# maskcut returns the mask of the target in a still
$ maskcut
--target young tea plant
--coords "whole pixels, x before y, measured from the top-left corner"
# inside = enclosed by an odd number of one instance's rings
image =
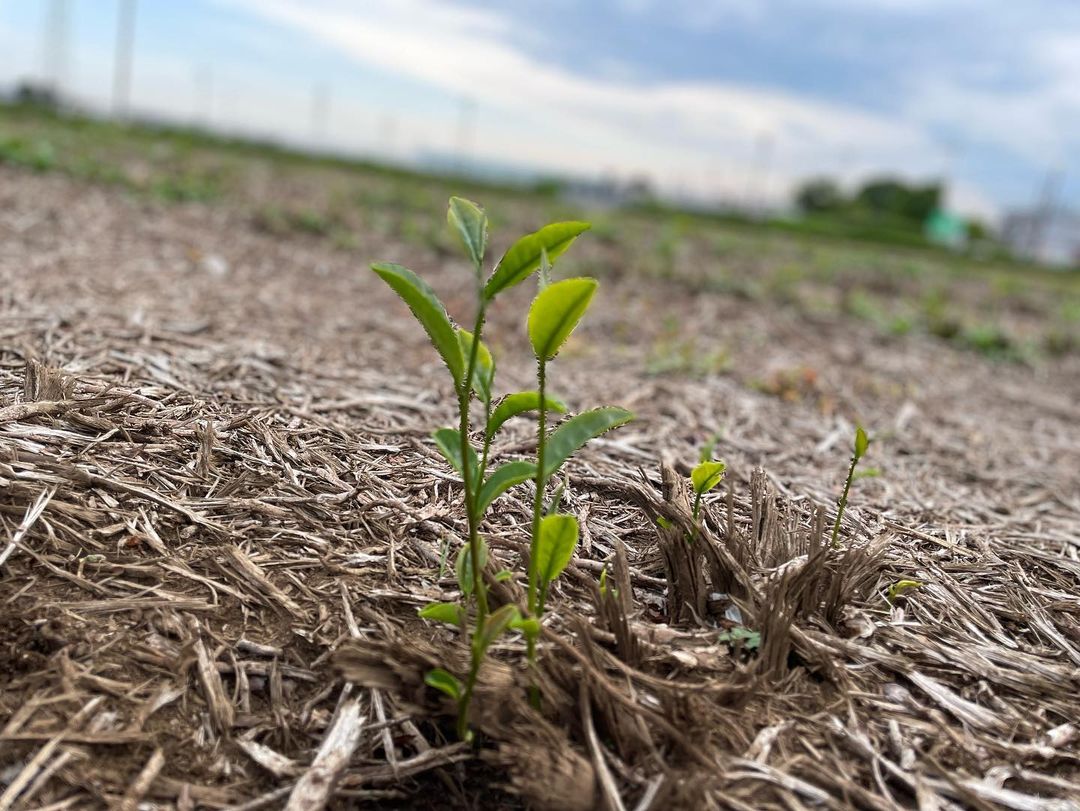
[[[856,468],[859,462],[865,454],[871,441],[862,426],[856,426],[856,430],[853,453],[843,491],[837,505],[837,515],[833,527],[831,540],[833,548],[839,548],[839,534],[843,515],[847,505],[850,488],[855,476]]]
[[[529,312],[529,335],[540,362],[537,390],[512,393],[496,400],[494,392],[496,362],[481,338],[488,309],[497,297],[558,258],[589,225],[582,222],[553,223],[516,241],[485,279],[484,262],[488,238],[488,221],[478,204],[451,197],[447,218],[473,267],[476,304],[471,332],[454,325],[432,288],[409,269],[390,263],[375,263],[371,268],[404,300],[428,336],[451,376],[458,405],[458,428],[441,428],[433,434],[437,448],[462,478],[468,537],[457,558],[455,570],[462,598],[460,603],[431,603],[419,612],[424,618],[456,625],[469,641],[470,665],[464,680],[441,668],[427,673],[425,682],[453,698],[458,706],[458,734],[463,739],[469,738],[469,709],[481,665],[491,645],[510,628],[521,629],[533,651],[548,586],[568,564],[577,541],[577,521],[571,516],[539,515],[545,484],[569,456],[592,438],[632,417],[622,409],[598,409],[570,418],[548,436],[545,428],[548,413],[566,413],[565,405],[547,395],[543,364],[555,356],[586,309],[598,284],[592,279],[573,279],[545,286]],[[523,617],[518,606],[506,605],[490,611],[484,574],[489,552],[479,529],[491,503],[512,486],[534,480],[537,490],[530,561],[528,615]],[[540,427],[536,461],[509,461],[487,474],[492,442],[508,419],[537,411]],[[475,400],[483,411],[483,422],[476,445],[472,408]]]
[[[633,416],[622,408],[604,407],[582,413],[565,421],[549,434],[544,410],[538,412],[535,488],[527,599],[528,618],[521,626],[526,638],[530,668],[535,665],[536,643],[551,583],[558,577],[570,562],[579,537],[579,527],[576,517],[556,512],[562,491],[558,491],[547,509],[544,503],[547,483],[569,457],[591,439],[630,420]],[[537,396],[541,401],[547,397],[548,365],[556,356],[587,310],[598,287],[598,282],[591,278],[572,278],[550,284],[547,279],[547,262],[545,257],[541,274],[541,288],[529,310],[527,322],[528,335],[537,361]],[[535,689],[532,701],[538,701]]]
[[[695,497],[692,510],[692,515],[695,521],[699,519],[701,503],[704,495],[719,485],[726,471],[726,462],[713,459],[713,453],[719,434],[713,438],[702,448],[699,459],[699,464],[691,471],[691,481]]]

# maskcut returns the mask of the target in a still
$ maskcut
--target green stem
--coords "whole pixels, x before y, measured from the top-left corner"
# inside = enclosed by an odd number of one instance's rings
[[[837,516],[833,528],[831,542],[833,548],[838,548],[839,544],[839,535],[842,519],[848,500],[849,492],[858,460],[857,456],[853,455],[841,497],[838,502]]]
[[[468,736],[468,713],[482,657],[476,651],[476,642],[484,627],[488,612],[488,605],[480,563],[479,518],[476,510],[482,471],[470,471],[470,407],[472,392],[471,382],[475,373],[478,352],[485,315],[485,301],[481,292],[465,376],[458,389],[460,423],[459,427],[467,520],[469,552],[472,572],[472,583],[477,607],[475,624],[472,637],[472,653],[470,669],[465,685],[465,690],[458,707],[457,731],[460,738],[465,741]]]
[[[692,517],[695,523],[699,521],[700,510],[703,493],[701,492],[696,492],[692,510]],[[698,532],[697,526],[695,527],[693,533],[689,536],[689,540],[692,542],[696,539]]]
[[[533,510],[532,541],[530,551],[528,586],[528,612],[539,621],[543,609],[542,598],[538,601],[538,573],[536,567],[536,553],[542,515],[546,477],[544,472],[546,437],[546,359],[540,358],[538,362],[538,390],[540,407],[538,420],[536,489]],[[532,676],[529,692],[530,704],[537,710],[540,706],[540,695],[535,676],[536,656],[536,638],[530,635],[527,639],[527,660]]]
[[[546,437],[546,360],[542,358],[538,360],[538,389],[540,406],[538,419],[536,488],[533,509],[532,542],[530,552],[528,587],[528,609],[531,614],[537,615],[537,600],[538,574],[535,563],[536,557],[536,548],[538,541],[543,508],[543,502],[546,480],[544,469]]]
[[[481,481],[486,473],[488,463],[492,437],[487,431],[487,427],[490,421],[492,409],[492,404],[490,396],[484,401],[484,437],[481,461],[480,465]],[[476,488],[475,501],[479,504],[480,487]],[[482,520],[483,516],[478,514],[478,521]]]
[[[458,391],[459,399],[461,452],[468,528],[468,536],[474,592],[477,602],[477,629],[481,628],[488,612],[486,594],[483,587],[482,573],[479,564],[479,517],[476,510],[482,469],[473,473],[470,469],[470,418],[471,384],[475,371],[486,307],[481,294],[465,377]]]

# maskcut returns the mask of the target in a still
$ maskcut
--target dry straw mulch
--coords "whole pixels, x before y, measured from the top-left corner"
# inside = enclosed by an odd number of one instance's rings
[[[508,636],[485,669],[475,722],[482,744],[477,750],[452,740],[452,708],[421,682],[425,669],[461,661],[456,634],[417,621],[418,605],[455,596],[453,576],[441,566],[462,541],[458,486],[427,438],[451,417],[438,368],[394,301],[347,255],[313,243],[276,241],[251,229],[242,211],[148,208],[90,187],[0,171],[0,808],[254,808],[376,807],[1017,809],[1080,809],[1080,444],[1075,360],[1032,368],[998,365],[913,339],[877,347],[858,325],[813,323],[789,313],[615,281],[604,288],[597,318],[554,371],[574,407],[612,401],[638,411],[638,421],[596,443],[570,466],[567,504],[586,529],[578,557],[554,594],[538,675],[543,710],[527,706],[520,643]],[[659,301],[702,334],[730,342],[734,373],[695,380],[645,377],[640,359]],[[712,498],[701,526],[690,519],[682,482],[697,446],[719,429],[731,487]],[[856,415],[878,436],[868,460],[882,475],[857,482],[839,550],[826,537]],[[531,496],[525,486],[501,499],[486,532],[499,563],[519,571]],[[796,363],[813,366],[818,395],[790,403],[738,382]],[[372,237],[364,252],[425,266],[440,261]],[[529,452],[532,433],[523,424],[496,451],[501,458]],[[517,321],[502,314],[491,327],[511,358]],[[925,584],[890,604],[884,593],[902,577]],[[761,632],[759,649],[731,639],[736,623]],[[524,386],[529,369],[507,360],[505,375]],[[498,600],[516,599],[514,584],[498,588]],[[446,291],[453,265],[434,273]]]

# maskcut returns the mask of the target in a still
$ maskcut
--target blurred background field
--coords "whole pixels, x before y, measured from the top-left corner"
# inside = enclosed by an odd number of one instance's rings
[[[708,291],[823,318],[852,317],[871,323],[883,336],[925,335],[999,359],[1021,361],[1076,352],[1080,344],[1080,275],[1015,259],[999,246],[959,251],[925,242],[917,228],[895,234],[861,233],[842,218],[805,221],[753,218],[733,212],[690,211],[651,200],[602,205],[580,197],[580,189],[551,182],[508,184],[308,153],[272,144],[224,138],[201,130],[118,123],[23,103],[0,106],[0,162],[32,172],[60,172],[74,178],[113,186],[139,199],[160,204],[200,203],[241,207],[255,227],[281,237],[324,241],[335,249],[355,255],[359,267],[370,255],[370,236],[398,240],[446,257],[455,249],[440,220],[431,215],[451,193],[486,200],[496,229],[522,229],[560,218],[590,218],[595,246],[583,263],[590,274],[648,276],[689,291]],[[656,368],[679,367],[680,338],[674,337],[669,347],[676,357],[656,360]]]

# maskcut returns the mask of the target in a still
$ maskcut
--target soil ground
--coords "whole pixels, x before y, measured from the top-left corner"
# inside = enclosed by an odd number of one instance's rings
[[[280,808],[341,713],[358,706],[362,737],[332,796],[335,807],[412,808],[621,807],[632,808],[1080,808],[1080,357],[1066,340],[1057,352],[991,352],[923,330],[888,330],[850,302],[920,300],[924,276],[880,271],[921,260],[765,236],[749,252],[736,232],[694,233],[650,273],[626,259],[626,239],[585,235],[557,271],[600,276],[598,303],[552,369],[553,385],[573,412],[604,403],[633,409],[636,421],[594,443],[571,464],[565,505],[587,528],[576,562],[553,598],[546,645],[547,715],[485,722],[478,750],[454,741],[450,710],[414,681],[427,653],[454,660],[455,634],[417,621],[418,605],[455,596],[455,579],[439,563],[465,532],[458,487],[428,437],[454,420],[451,386],[405,309],[366,267],[368,259],[394,260],[422,272],[463,322],[469,313],[465,265],[439,240],[407,240],[396,212],[349,224],[350,244],[301,229],[267,228],[266,201],[288,207],[294,190],[267,185],[265,197],[170,204],[83,179],[0,166],[0,544],[16,543],[0,567],[0,808]],[[704,539],[736,561],[723,577],[711,568],[705,615],[676,618],[656,515],[678,508],[662,496],[660,461],[684,474],[713,435],[732,489],[710,499]],[[1006,292],[970,270],[949,288],[949,305],[1007,329],[1009,346],[1041,341],[1059,288],[1019,271]],[[529,387],[523,286],[494,312],[488,329],[504,392]],[[843,484],[856,420],[875,437],[840,536],[843,552],[814,554],[814,507],[833,505]],[[494,556],[517,572],[528,519],[528,487],[497,502],[488,533]],[[625,548],[632,654],[602,617],[595,580]],[[493,254],[543,221],[537,208],[516,204],[498,221]],[[847,262],[840,275],[802,275],[779,290],[754,287],[782,266]],[[532,425],[523,421],[495,448],[498,461],[531,451]],[[508,637],[493,665],[520,679],[520,642]],[[739,621],[762,634],[759,649],[731,646],[724,633]],[[922,583],[890,603],[886,591],[901,579]],[[554,798],[586,774],[573,806]],[[661,237],[623,226],[638,248]],[[703,239],[730,247],[697,262]],[[394,676],[374,674],[373,652]]]

